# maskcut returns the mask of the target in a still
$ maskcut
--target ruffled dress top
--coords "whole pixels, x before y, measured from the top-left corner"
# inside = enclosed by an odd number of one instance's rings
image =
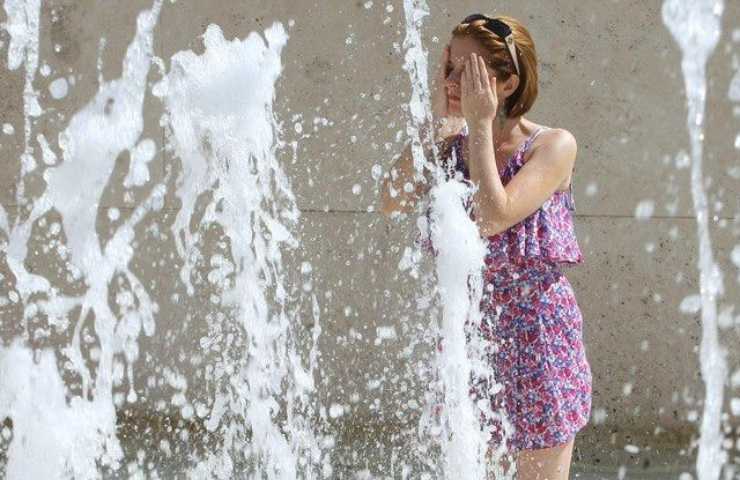
[[[574,223],[575,203],[571,185],[568,191],[557,191],[539,208],[523,220],[504,231],[488,237],[488,253],[485,260],[488,272],[495,271],[500,278],[516,282],[516,271],[522,269],[533,269],[544,271],[582,263],[584,259],[576,237]],[[520,145],[511,156],[500,175],[502,183],[505,187],[525,163],[524,158],[537,136],[548,128],[544,127],[537,130]],[[467,136],[467,130],[463,130],[453,141],[447,163],[455,165],[448,171],[451,176],[459,172],[465,181],[470,181],[470,174],[463,157],[463,144]],[[508,271],[512,275],[502,275]]]

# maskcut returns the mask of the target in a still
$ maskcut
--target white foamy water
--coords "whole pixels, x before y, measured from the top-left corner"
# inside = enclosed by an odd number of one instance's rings
[[[404,69],[409,75],[411,86],[411,96],[409,102],[409,115],[406,127],[406,133],[410,140],[416,176],[419,180],[428,160],[424,155],[424,139],[420,136],[423,124],[430,120],[430,98],[427,74],[427,54],[423,47],[420,30],[424,18],[430,14],[425,0],[404,0],[404,13],[406,29],[403,45],[406,52],[404,58]],[[419,422],[418,439],[414,447],[414,454],[426,468],[425,475],[438,475],[443,471],[436,458],[430,456],[440,445],[441,426],[435,410],[444,386],[439,384],[439,376],[435,365],[425,365],[421,375],[433,380],[425,397],[425,405]],[[399,270],[408,270],[411,277],[421,285],[421,289],[416,300],[418,318],[430,323],[428,330],[431,332],[426,338],[412,339],[410,349],[414,349],[417,343],[436,342],[441,329],[437,319],[439,311],[436,307],[434,291],[436,287],[436,280],[428,269],[423,269],[422,261],[424,254],[419,244],[406,247],[399,265]],[[428,235],[428,224],[423,216],[416,221],[423,235]],[[406,471],[403,478],[409,478],[410,472]],[[432,137],[425,141],[433,141]]]
[[[470,395],[471,374],[480,379],[486,379],[493,389],[494,375],[486,361],[483,342],[476,327],[482,321],[479,309],[482,292],[482,272],[486,247],[475,224],[463,207],[473,192],[467,185],[454,181],[445,182],[443,172],[435,167],[437,151],[431,148],[433,158],[424,158],[424,147],[434,147],[433,129],[427,129],[422,138],[423,126],[431,124],[430,95],[427,72],[427,53],[421,41],[421,30],[423,19],[430,14],[425,0],[404,0],[406,26],[404,69],[409,73],[412,89],[409,105],[410,117],[407,126],[416,173],[419,179],[424,168],[435,170],[435,184],[431,191],[431,212],[429,225],[421,218],[420,225],[425,235],[430,234],[436,253],[435,259],[437,300],[441,307],[441,320],[438,331],[442,339],[443,347],[436,358],[441,390],[442,405],[434,405],[441,395],[431,395],[431,401],[420,421],[419,430],[421,435],[435,434],[441,450],[441,463],[435,471],[444,478],[485,479],[487,474],[486,456],[490,431],[481,427],[481,414],[488,418],[493,416],[489,402],[474,403]],[[403,263],[418,261],[422,257],[416,252],[408,252]],[[441,406],[441,417],[436,421],[434,411]],[[431,279],[422,279],[423,285],[434,284]],[[503,452],[497,451],[493,456],[500,456]]]
[[[687,123],[689,132],[691,149],[691,193],[697,221],[697,233],[699,245],[700,300],[702,327],[702,337],[700,349],[701,372],[706,388],[703,413],[701,421],[697,465],[698,480],[714,480],[719,479],[727,453],[722,450],[723,437],[721,429],[721,421],[725,379],[727,375],[726,351],[719,343],[718,330],[717,299],[724,293],[722,274],[713,254],[709,225],[709,210],[702,169],[706,95],[706,66],[709,58],[718,43],[721,31],[721,17],[724,5],[722,0],[665,0],[662,9],[663,20],[682,51],[682,69],[687,93],[688,111]]]
[[[97,478],[101,467],[118,468],[123,454],[116,433],[116,415],[112,396],[114,355],[122,353],[129,365],[137,359],[136,339],[141,333],[152,334],[157,306],[129,266],[133,252],[130,246],[135,227],[145,214],[160,204],[163,186],[154,186],[151,194],[118,229],[106,245],[101,245],[95,227],[101,196],[119,153],[133,147],[142,130],[142,107],[151,57],[152,33],[159,13],[160,3],[155,1],[153,9],[139,14],[136,35],[129,47],[122,78],[106,83],[84,108],[73,116],[58,139],[64,156],[62,162],[45,170],[46,190],[37,199],[25,199],[31,207],[27,217],[17,216],[14,225],[2,222],[8,238],[7,259],[26,318],[40,314],[48,315],[50,324],[71,318],[75,325],[71,343],[60,350],[81,382],[81,395],[65,401],[66,390],[57,371],[53,353],[40,351],[38,363],[33,361],[30,353],[18,344],[1,353],[0,368],[13,374],[3,377],[3,400],[0,404],[0,418],[11,417],[14,434],[9,449],[8,478]],[[53,210],[60,213],[67,240],[67,268],[78,278],[84,278],[89,288],[79,296],[65,296],[54,289],[47,278],[28,271],[24,266],[32,227],[42,217]],[[130,293],[137,303],[123,309],[123,318],[130,328],[116,328],[119,320],[108,304],[108,288],[114,275],[123,275],[129,281]],[[88,367],[80,348],[82,326],[89,314],[95,316],[95,332],[99,343],[94,371]],[[10,31],[29,57],[37,57],[33,36],[39,33],[33,21],[22,31],[17,20]],[[27,150],[23,153],[20,184],[36,162]],[[27,18],[34,18],[30,11],[33,1],[23,5],[10,1],[10,9],[22,9]],[[51,460],[43,467],[37,463],[41,451]],[[30,87],[25,88],[25,104],[28,110]],[[26,121],[26,145],[30,134],[30,124]],[[42,296],[42,300],[30,301],[31,295]],[[79,307],[79,316],[71,315]],[[28,472],[44,473],[38,477]],[[33,114],[43,114],[40,108]]]
[[[410,120],[407,124],[407,134],[410,139],[415,169],[419,176],[428,160],[424,155],[424,147],[433,145],[434,141],[432,129],[426,129],[426,137],[423,136],[424,132],[422,126],[431,122],[430,94],[427,71],[428,67],[427,53],[423,46],[421,38],[421,27],[424,18],[429,15],[429,10],[426,0],[404,0],[404,7],[406,30],[403,45],[405,50],[404,69],[408,72],[412,87],[409,105]]]
[[[24,120],[24,151],[21,157],[21,177],[32,171],[36,165],[32,155],[30,143],[31,135],[31,117],[38,116],[43,112],[38,102],[38,94],[35,90],[32,82],[37,70],[39,61],[39,50],[38,43],[41,0],[5,0],[3,5],[7,16],[6,22],[2,26],[10,34],[10,40],[8,48],[8,66],[9,70],[16,70],[22,63],[25,68],[25,76],[23,100]],[[16,197],[19,204],[23,204],[23,197],[25,189],[25,183],[21,181],[18,185]]]
[[[64,478],[87,479],[99,478],[97,460],[106,465],[113,465],[123,455],[114,433],[115,427],[113,405],[87,401],[77,396],[68,402],[65,397],[66,388],[58,373],[54,354],[50,351],[42,351],[35,360],[32,351],[17,343],[6,349],[0,348],[0,418],[9,417],[13,419],[13,439],[7,452],[6,479],[59,479]]]
[[[247,351],[239,352],[234,361],[225,360],[218,368],[235,372],[218,393],[208,418],[208,428],[219,432],[226,442],[222,451],[212,453],[191,473],[197,478],[231,478],[235,475],[233,451],[242,451],[254,465],[253,478],[286,479],[299,478],[299,456],[308,461],[318,456],[311,430],[291,416],[293,431],[290,439],[280,431],[277,418],[281,401],[286,396],[285,383],[289,384],[288,396],[292,402],[306,402],[306,394],[313,390],[312,374],[303,369],[297,353],[289,349],[292,319],[287,307],[287,287],[282,264],[282,249],[297,247],[297,242],[290,231],[298,221],[299,213],[287,179],[276,158],[277,124],[272,112],[275,84],[282,70],[280,54],[288,38],[282,25],[276,23],[264,32],[264,38],[255,32],[244,39],[225,40],[219,27],[210,24],[204,35],[205,52],[201,55],[186,50],[173,56],[170,73],[154,87],[154,93],[163,99],[167,109],[168,146],[182,162],[175,195],[183,202],[172,228],[181,255],[186,261],[180,276],[192,295],[196,290],[190,277],[196,256],[190,255],[209,224],[216,223],[222,227],[225,238],[229,239],[232,257],[226,271],[234,273],[234,280],[219,282],[220,305],[234,309],[234,320],[249,339]],[[197,201],[204,189],[212,195],[196,229],[191,225]],[[242,439],[246,428],[252,433],[249,442]]]
[[[159,0],[137,17],[136,34],[126,50],[121,77],[104,83],[84,107],[72,115],[57,140],[63,158],[56,158],[49,141],[39,134],[43,163],[27,150],[22,159],[20,185],[36,165],[44,166],[45,190],[36,198],[20,198],[29,210],[13,219],[0,208],[0,226],[8,239],[6,255],[17,288],[7,296],[24,307],[23,321],[38,315],[48,316],[50,325],[72,321],[70,344],[32,352],[22,338],[0,352],[0,419],[11,418],[12,430],[7,462],[7,478],[100,478],[103,471],[117,471],[124,459],[117,433],[117,404],[138,401],[133,388],[141,335],[155,335],[161,307],[131,266],[140,244],[135,231],[148,214],[160,215],[171,174],[176,176],[176,195],[182,203],[171,229],[184,264],[179,277],[157,279],[195,295],[215,283],[219,308],[229,314],[207,316],[211,328],[230,328],[244,341],[224,340],[218,348],[226,353],[209,370],[219,391],[198,411],[208,430],[219,434],[224,443],[199,460],[188,476],[192,478],[234,478],[236,474],[273,480],[312,478],[322,454],[312,428],[313,370],[316,366],[319,310],[315,294],[306,293],[314,319],[312,344],[307,367],[298,352],[292,328],[298,321],[299,310],[288,302],[298,289],[288,286],[282,263],[283,253],[299,244],[291,232],[300,217],[287,179],[276,159],[276,150],[282,146],[272,108],[276,82],[282,71],[280,55],[289,38],[281,23],[242,39],[226,41],[216,25],[209,26],[203,38],[206,48],[202,56],[186,50],[172,57],[170,70],[151,92],[162,99],[167,112],[160,123],[167,128],[167,147],[179,161],[179,171],[170,169],[161,183],[152,183],[148,166],[158,151],[154,140],[143,137],[143,108],[152,62],[164,63],[153,55],[153,36],[162,4]],[[84,281],[82,294],[61,294],[48,278],[26,269],[32,230],[51,212],[58,212],[61,221],[48,227],[56,235],[64,234],[67,243],[55,246],[72,278]],[[38,2],[5,1],[9,19],[5,26],[11,34],[10,67],[17,68],[23,60],[32,73],[38,60]],[[117,157],[126,151],[132,158],[122,188],[145,187],[148,193],[103,242],[95,229],[100,214],[120,221],[120,209],[113,208],[101,213],[101,200],[111,181]],[[231,255],[212,255],[208,286],[193,281],[194,263],[204,255],[202,240],[207,227],[218,225]],[[194,415],[192,400],[179,393],[171,402],[187,420]],[[95,348],[85,355],[83,326],[94,318]],[[79,393],[62,379],[57,356],[80,381]],[[173,371],[166,380],[185,392],[188,379]],[[45,113],[33,107],[31,90],[26,86],[26,117]],[[114,401],[113,390],[125,377],[129,394]],[[109,305],[109,293],[116,288],[116,310]],[[202,212],[196,212],[195,202],[209,197]],[[26,143],[32,134],[27,117]],[[302,282],[310,282],[310,272],[303,273]]]
[[[466,340],[466,325],[478,325],[481,319],[479,308],[482,292],[482,272],[486,250],[485,241],[480,237],[477,225],[470,219],[463,205],[472,192],[465,184],[451,181],[437,186],[432,191],[431,237],[437,253],[436,262],[439,295],[442,311],[441,331],[443,338],[443,347],[438,359],[441,379],[444,386],[444,405],[442,410],[444,479],[459,478],[484,479],[486,475],[485,457],[487,446],[487,430],[480,427],[479,409],[470,396],[470,380],[475,368],[476,377],[480,377],[484,349],[477,345],[469,346]],[[467,334],[475,333],[476,328],[469,328]],[[471,343],[477,337],[472,334]],[[470,352],[478,352],[477,358]]]

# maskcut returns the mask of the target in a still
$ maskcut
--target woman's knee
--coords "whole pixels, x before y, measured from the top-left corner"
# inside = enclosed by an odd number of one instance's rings
[[[568,443],[549,448],[532,450],[524,450],[519,453],[517,461],[518,480],[567,480],[569,476],[569,472],[574,442],[572,438]]]

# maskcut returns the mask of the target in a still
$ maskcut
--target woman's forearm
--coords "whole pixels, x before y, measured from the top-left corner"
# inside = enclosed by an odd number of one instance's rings
[[[413,211],[417,201],[427,193],[430,187],[431,180],[428,169],[424,171],[425,179],[420,179],[416,175],[411,145],[407,145],[400,157],[393,166],[390,173],[386,175],[382,186],[381,199],[381,212],[388,215],[396,211],[407,213]],[[464,124],[461,119],[445,119],[445,121],[437,121],[432,123],[435,127],[437,140],[436,145],[437,153],[443,158],[447,156],[451,143],[462,128]],[[424,154],[427,159],[432,156],[431,148],[426,148]],[[427,136],[422,131],[422,137]]]
[[[469,133],[470,169],[472,182],[478,187],[474,197],[474,205],[477,220],[480,226],[495,222],[505,216],[508,198],[504,187],[501,182],[496,162],[491,125],[484,122],[479,125],[469,125]]]

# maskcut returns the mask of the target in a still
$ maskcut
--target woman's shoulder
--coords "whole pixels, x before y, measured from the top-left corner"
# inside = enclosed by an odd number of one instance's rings
[[[577,150],[577,143],[575,137],[569,130],[562,128],[556,128],[539,125],[534,126],[530,144],[525,156],[525,162],[536,150],[553,150],[558,152],[562,156],[575,158]]]
[[[577,149],[577,143],[574,135],[568,129],[550,127],[542,125],[536,125],[533,129],[533,135],[534,137],[531,145],[533,149],[539,146],[547,145],[558,148],[569,149]]]

